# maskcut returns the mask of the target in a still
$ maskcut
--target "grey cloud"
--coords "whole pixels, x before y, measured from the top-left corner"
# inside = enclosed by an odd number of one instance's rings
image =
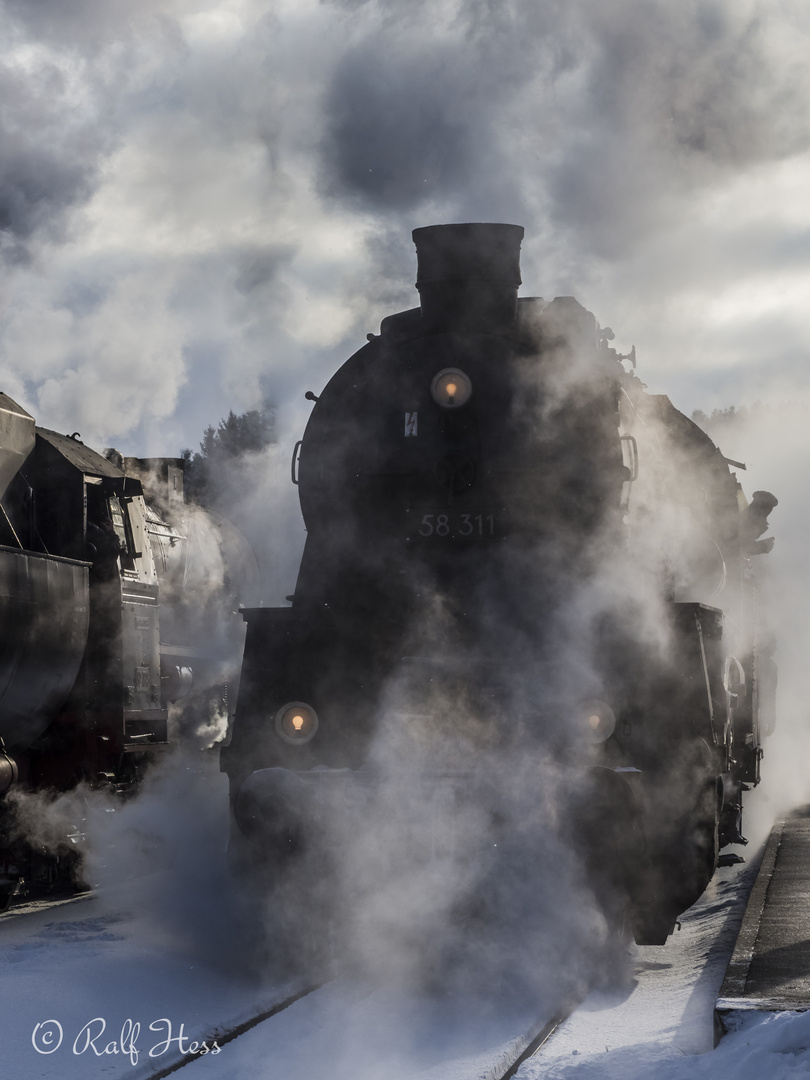
[[[382,224],[375,230],[367,235],[365,247],[368,259],[373,269],[371,289],[363,282],[369,298],[377,311],[388,313],[418,306],[419,300],[415,287],[416,266],[415,251],[409,229],[399,222],[386,226]],[[376,332],[377,327],[369,327]]]
[[[328,111],[328,134],[324,149],[325,186],[331,193],[354,194],[372,206],[393,210],[411,208],[449,188],[462,188],[475,163],[471,143],[470,119],[458,114],[455,99],[469,73],[452,71],[452,58],[441,51],[422,51],[417,55],[391,57],[385,42],[378,41],[348,52],[339,66],[334,79]]]
[[[687,211],[697,192],[725,181],[743,169],[761,162],[778,160],[807,147],[810,128],[804,106],[808,87],[806,73],[797,67],[795,55],[777,63],[771,36],[777,21],[767,17],[768,5],[758,3],[748,18],[735,6],[713,0],[683,5],[629,1],[610,5],[582,4],[579,11],[589,55],[585,91],[568,109],[569,133],[563,154],[549,172],[549,188],[556,214],[572,228],[586,230],[604,253],[632,248],[637,235],[671,221]]]
[[[426,206],[469,207],[495,201],[520,203],[510,163],[519,144],[514,142],[513,102],[545,70],[560,70],[567,62],[568,49],[561,47],[564,30],[551,48],[545,34],[555,26],[546,9],[520,3],[497,6],[475,0],[450,11],[428,5],[364,4],[367,33],[341,57],[327,89],[324,138],[321,146],[323,187],[331,196],[385,212],[402,213]]]
[[[86,197],[92,185],[93,168],[84,166],[79,162],[65,162],[58,154],[36,145],[14,133],[0,132],[0,230],[19,238],[25,238],[52,218],[59,210]]]
[[[182,50],[175,21],[157,9],[167,6],[160,0],[114,0],[100,5],[91,0],[0,0],[0,15],[4,22],[4,54],[0,64],[0,234],[6,256],[20,261],[27,242],[39,235],[56,241],[64,236],[67,211],[86,202],[97,187],[104,159],[122,142],[131,112],[147,105],[150,94],[167,94],[165,80],[144,78],[144,70],[156,61],[168,68]],[[123,107],[127,93],[131,100]]]
[[[159,17],[167,5],[163,0],[104,0],[103,4],[95,0],[4,0],[0,6],[9,21],[22,33],[38,40],[64,48],[79,48],[84,54],[103,47],[121,36],[130,37],[139,20],[155,13]]]
[[[236,271],[234,286],[239,293],[246,296],[264,289],[276,280],[280,267],[289,261],[293,251],[291,247],[277,248],[258,247],[238,252],[234,260]]]
[[[772,263],[804,265],[803,245],[766,220],[764,238],[735,236],[734,224],[713,229],[714,249],[696,258],[686,241],[667,241],[709,191],[807,146],[805,31],[797,8],[754,0],[608,0],[412,0],[336,0],[299,10],[261,0],[228,9],[210,0],[0,0],[11,31],[0,60],[0,239],[5,260],[20,264],[52,243],[47,288],[19,267],[11,276],[13,303],[71,310],[79,331],[119,276],[162,273],[149,318],[173,321],[188,376],[177,374],[177,410],[170,420],[144,397],[131,429],[136,442],[188,429],[180,443],[196,445],[204,422],[253,406],[253,391],[284,403],[319,385],[386,313],[416,304],[411,228],[438,220],[506,220],[526,225],[523,265],[527,291],[574,293],[595,309],[611,291],[633,296],[635,324],[687,281],[728,286],[739,279],[741,261],[760,274]],[[93,227],[121,211],[125,220],[115,252],[87,253],[80,210],[105,177]],[[102,371],[116,344],[99,338],[95,367]],[[319,318],[327,328],[319,339],[304,333]],[[30,407],[37,412],[39,387],[32,385]],[[364,233],[363,250],[344,237]]]
[[[778,160],[807,147],[810,128],[804,106],[809,83],[799,55],[784,53],[784,33],[800,38],[807,30],[762,2],[743,10],[722,0],[694,0],[684,5],[636,0],[539,5],[519,0],[495,6],[483,0],[467,0],[448,14],[420,7],[399,18],[392,4],[366,4],[357,9],[367,28],[364,37],[341,59],[328,92],[323,160],[324,188],[332,195],[378,211],[401,213],[440,202],[449,213],[500,205],[525,216],[544,208],[575,242],[609,259],[632,249],[640,235],[678,218],[695,194],[756,163]]]
[[[6,65],[0,72],[0,231],[19,241],[27,239],[38,229],[56,227],[61,211],[87,197],[93,186],[103,137],[87,123],[75,120],[66,101],[63,77],[56,67],[49,65],[32,76],[13,71]]]

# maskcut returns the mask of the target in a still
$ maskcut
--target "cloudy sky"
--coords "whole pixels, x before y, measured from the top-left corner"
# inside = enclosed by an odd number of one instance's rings
[[[389,312],[417,304],[412,227],[469,219],[524,224],[523,295],[575,295],[615,332],[621,349],[637,344],[641,377],[685,411],[806,395],[810,387],[810,199],[810,8],[801,0],[315,0],[0,0],[0,386],[46,425],[131,453],[177,453],[222,416],[272,402],[282,410],[282,430],[296,438],[310,407],[304,400]]]

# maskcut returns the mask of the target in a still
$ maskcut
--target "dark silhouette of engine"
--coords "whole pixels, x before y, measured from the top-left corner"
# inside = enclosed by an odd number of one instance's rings
[[[384,318],[380,331],[339,369],[318,398],[292,464],[308,535],[290,608],[246,609],[247,636],[236,722],[221,760],[232,785],[234,861],[280,873],[315,841],[308,819],[327,789],[375,784],[375,746],[381,723],[402,726],[403,767],[481,797],[476,772],[497,754],[506,760],[551,757],[571,773],[570,798],[562,817],[609,909],[629,913],[638,942],[662,943],[680,914],[704,891],[725,845],[741,842],[741,793],[759,780],[762,736],[773,726],[773,641],[763,623],[756,563],[773,542],[760,540],[776,498],[758,491],[749,505],[730,465],[706,434],[661,396],[648,394],[634,373],[635,352],[622,357],[609,345],[613,335],[572,297],[518,299],[521,226],[467,223],[416,229],[420,307]]]
[[[31,893],[66,886],[75,878],[83,841],[80,819],[69,835],[55,837],[47,852],[39,841],[29,842],[14,810],[17,793],[57,794],[84,783],[124,794],[136,788],[149,761],[169,744],[168,705],[182,699],[189,708],[228,710],[228,682],[237,672],[242,636],[225,580],[238,590],[240,573],[252,574],[255,560],[241,534],[218,517],[184,502],[182,459],[127,459],[112,450],[104,457],[73,437],[36,427],[34,419],[8,396],[0,393],[0,807],[0,907],[17,891]]]

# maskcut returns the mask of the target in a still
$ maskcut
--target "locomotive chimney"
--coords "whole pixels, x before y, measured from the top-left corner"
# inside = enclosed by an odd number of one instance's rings
[[[521,282],[519,260],[520,247],[524,232],[523,227],[509,224],[467,223],[431,226],[415,229],[412,234],[417,251],[418,266],[416,287],[420,294],[422,318],[436,331],[447,329],[487,329],[492,332],[513,322],[516,316],[517,291]]]

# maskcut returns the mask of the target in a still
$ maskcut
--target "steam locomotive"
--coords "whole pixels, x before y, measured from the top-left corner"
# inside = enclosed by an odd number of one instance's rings
[[[492,771],[493,762],[554,762],[571,777],[560,827],[579,851],[594,889],[629,920],[638,943],[660,944],[707,886],[725,845],[741,843],[742,792],[758,782],[763,739],[774,723],[775,670],[758,565],[774,541],[761,539],[776,498],[766,491],[745,499],[734,468],[706,434],[661,395],[648,394],[635,373],[635,349],[623,356],[609,344],[614,335],[572,297],[518,299],[521,226],[462,223],[415,229],[420,306],[388,317],[318,395],[291,465],[308,534],[290,607],[246,609],[247,633],[236,720],[220,761],[231,782],[233,863],[283,877],[319,840],[336,808],[381,784],[380,774],[406,770],[428,800],[437,789],[490,804],[493,835],[504,825],[498,798],[512,782],[508,770]]]
[[[27,839],[17,813],[18,796],[37,792],[49,798],[82,782],[124,794],[135,790],[148,763],[169,745],[169,704],[179,702],[197,714],[226,709],[229,684],[237,673],[243,633],[227,593],[258,573],[253,555],[240,533],[214,515],[184,503],[182,459],[134,459],[109,451],[105,457],[84,445],[77,434],[68,436],[36,426],[33,418],[6,394],[0,394],[0,811],[0,907],[21,890],[29,894],[69,885],[77,874],[82,838],[80,821],[48,849]]]

